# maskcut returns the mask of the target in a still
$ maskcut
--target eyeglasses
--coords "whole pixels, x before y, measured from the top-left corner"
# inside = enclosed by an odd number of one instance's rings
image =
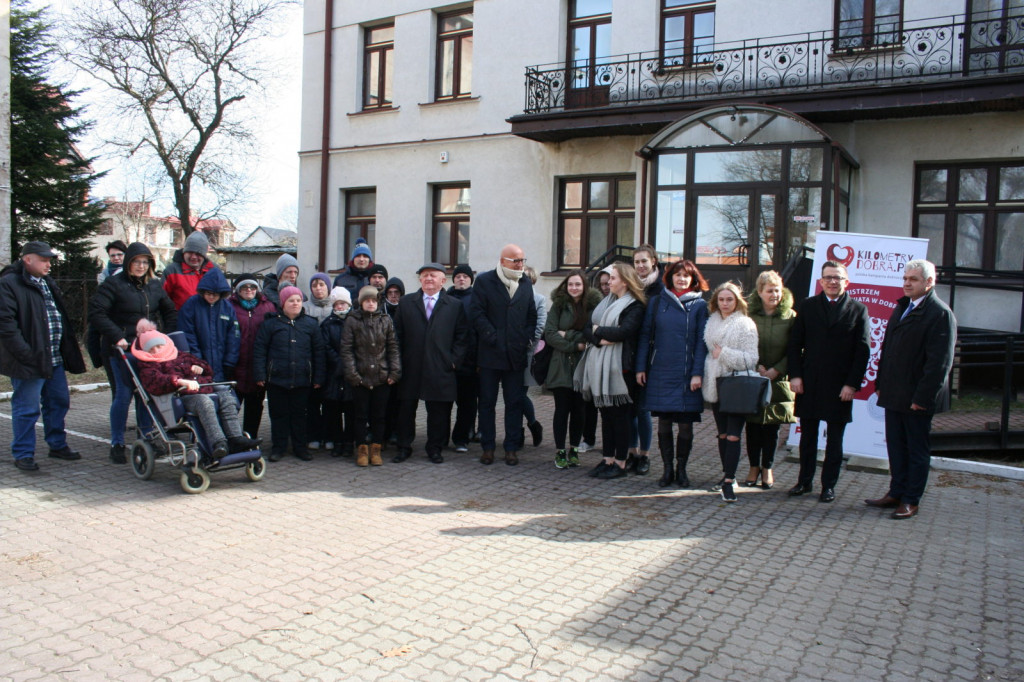
[[[519,265],[525,264],[527,260],[526,258],[512,258],[502,257],[502,260],[510,262],[514,264]]]
[[[258,287],[255,285],[247,284],[242,286],[241,285],[240,290],[249,290],[256,291]]]
[[[847,277],[831,275],[829,276],[822,276],[822,280],[830,282],[839,282],[847,280]]]

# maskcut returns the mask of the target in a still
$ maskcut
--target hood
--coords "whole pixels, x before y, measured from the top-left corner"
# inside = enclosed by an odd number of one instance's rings
[[[787,317],[789,312],[792,310],[794,301],[791,291],[787,288],[783,287],[781,300],[777,308],[777,312],[780,317]],[[748,297],[748,314],[752,316],[755,315],[764,315],[764,308],[762,300],[755,289]]]
[[[143,243],[139,242],[134,242],[129,245],[125,252],[124,265],[126,269],[134,258],[143,255],[147,256],[151,262],[152,265],[155,269],[155,259],[149,247]]]
[[[223,295],[230,294],[232,290],[223,272],[218,268],[214,267],[202,276],[197,286],[197,291],[211,291]]]
[[[386,283],[384,291],[386,291],[393,286],[397,286],[403,297],[406,293],[405,285],[400,278],[396,277],[392,277]]]

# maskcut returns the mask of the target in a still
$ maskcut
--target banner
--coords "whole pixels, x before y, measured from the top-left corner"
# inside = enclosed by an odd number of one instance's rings
[[[870,319],[871,356],[862,383],[854,398],[852,423],[848,425],[844,435],[844,452],[872,458],[887,459],[884,426],[884,410],[878,407],[875,386],[881,348],[889,318],[903,292],[903,272],[907,261],[927,258],[928,239],[839,232],[818,231],[813,268],[813,281],[809,293],[813,296],[821,292],[820,275],[823,263],[832,260],[843,264],[847,269],[849,281],[846,293],[866,305]],[[798,445],[801,431],[799,422],[791,427],[787,444]],[[817,447],[824,450],[826,425],[822,421]]]

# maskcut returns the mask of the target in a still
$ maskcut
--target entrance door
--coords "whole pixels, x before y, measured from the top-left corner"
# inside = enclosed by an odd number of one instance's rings
[[[691,209],[693,213],[688,223],[695,227],[690,232],[691,240],[686,249],[712,287],[724,281],[733,280],[741,283],[745,292],[752,289],[760,272],[775,267],[775,256],[779,235],[776,226],[777,207],[780,203],[778,195],[765,193],[755,190],[719,192],[696,191]]]

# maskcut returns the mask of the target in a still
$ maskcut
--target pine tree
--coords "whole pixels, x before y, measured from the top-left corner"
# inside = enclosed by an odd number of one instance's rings
[[[32,240],[42,240],[61,250],[70,261],[81,260],[90,247],[86,240],[96,232],[102,222],[103,205],[89,200],[89,191],[92,183],[103,175],[92,172],[91,159],[83,157],[76,148],[76,143],[90,125],[80,119],[81,112],[70,105],[70,100],[79,93],[48,82],[51,49],[50,28],[43,9],[29,10],[27,0],[13,0],[11,8],[11,124],[12,256],[17,257],[21,245]]]

